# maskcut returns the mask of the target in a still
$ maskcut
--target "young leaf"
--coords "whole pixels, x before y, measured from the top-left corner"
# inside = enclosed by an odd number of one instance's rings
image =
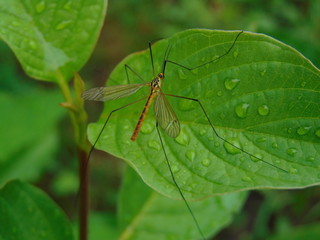
[[[103,23],[107,5],[107,0],[78,1],[36,0],[0,0],[0,36],[10,47],[14,52],[28,75],[39,80],[54,81],[61,75],[68,79],[85,64],[97,40],[98,35]]]
[[[176,95],[199,99],[220,136],[261,159],[253,158],[232,147],[216,137],[198,104],[192,101],[171,97],[167,97],[181,123],[181,133],[175,140],[162,133],[166,150],[176,178],[187,198],[194,198],[249,189],[270,188],[299,188],[319,184],[320,114],[319,100],[320,96],[320,72],[314,65],[294,49],[268,36],[244,31],[239,37],[230,53],[217,61],[191,72],[172,64],[167,64],[163,92]],[[177,189],[172,182],[155,127],[155,120],[151,110],[148,115],[137,141],[130,141],[130,137],[144,105],[143,101],[113,113],[96,147],[127,161],[149,186],[168,196],[179,197]],[[156,72],[161,71],[162,58],[169,44],[172,48],[168,59],[189,67],[197,66],[225,53],[233,43],[239,31],[188,30],[177,34],[170,38],[156,43],[153,47],[153,55]],[[129,71],[130,80],[126,79],[124,64],[127,64],[149,82],[153,77],[149,52],[147,50],[129,56],[118,65],[111,75],[109,85],[115,85],[140,82],[142,81]],[[149,94],[149,88],[135,95],[115,101],[106,102],[104,110],[98,122],[89,126],[89,136],[92,143],[95,141],[110,111]],[[272,167],[264,162],[277,166]]]
[[[66,217],[61,210],[50,198],[37,188],[20,181],[13,181],[4,186],[0,191],[0,239],[31,239],[36,240],[40,239],[55,240],[69,240],[73,239],[71,226]]]
[[[145,185],[136,173],[129,166],[125,172],[124,179],[119,198],[119,207],[118,214],[121,233],[119,239],[125,240],[129,240],[137,239],[141,240],[146,239],[200,239],[199,232],[195,226],[194,222],[183,201],[169,199],[161,195]],[[231,222],[234,214],[238,212],[241,208],[246,199],[247,192],[239,192],[220,196],[212,197],[204,200],[190,203],[192,209],[199,222],[201,228],[207,238],[216,233]]]

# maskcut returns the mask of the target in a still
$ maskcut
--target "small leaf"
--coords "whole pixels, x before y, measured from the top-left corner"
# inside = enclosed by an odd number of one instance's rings
[[[26,73],[30,76],[39,80],[56,81],[61,75],[68,79],[85,64],[95,44],[104,20],[107,4],[106,0],[79,1],[71,0],[67,1],[37,0],[0,0],[0,36],[10,47],[15,53]]]
[[[73,239],[71,226],[66,217],[59,207],[46,195],[43,192],[36,188],[20,181],[13,181],[4,186],[0,191],[0,238],[9,240],[24,239],[28,239],[32,238],[34,240],[42,239],[51,240],[69,240]]]
[[[270,37],[260,34],[244,32],[239,37],[230,53],[217,61],[191,72],[172,64],[167,63],[163,88],[164,93],[199,99],[204,107],[218,134],[256,157],[252,157],[231,148],[215,135],[198,104],[192,101],[168,96],[168,100],[181,123],[181,133],[175,140],[162,132],[164,145],[176,177],[187,198],[196,198],[248,189],[271,188],[300,188],[320,183],[319,167],[320,131],[320,72],[314,65],[294,49]],[[137,141],[130,141],[130,137],[141,113],[144,103],[139,102],[113,113],[107,126],[97,144],[97,148],[108,152],[128,162],[148,185],[167,196],[178,198],[179,195],[172,181],[156,131],[153,113],[149,111]],[[156,73],[161,71],[163,57],[168,45],[173,46],[168,59],[189,67],[195,67],[225,53],[230,47],[239,32],[231,31],[189,30],[177,34],[169,39],[160,41],[152,47]],[[115,85],[142,82],[133,73],[129,72],[130,80],[126,80],[124,64],[127,64],[147,81],[151,81],[153,77],[149,51],[147,50],[129,56],[120,63],[111,74],[109,85]],[[106,119],[111,111],[149,94],[150,89],[146,88],[135,95],[127,98],[106,102],[104,110],[98,122],[90,125],[88,133],[92,143],[95,141]],[[275,166],[273,167],[259,160],[259,158]],[[299,131],[300,127],[308,131]],[[285,169],[287,172],[275,168]]]
[[[172,200],[161,195],[145,185],[136,173],[132,169],[128,167],[125,173],[124,179],[119,198],[119,212],[118,212],[121,234],[120,239],[124,240],[135,239],[143,240],[154,239],[200,239],[201,236],[185,204],[182,200]],[[189,202],[191,208],[199,223],[201,229],[207,238],[216,233],[231,222],[233,217],[241,208],[246,199],[247,192],[240,192],[213,197],[197,202]]]

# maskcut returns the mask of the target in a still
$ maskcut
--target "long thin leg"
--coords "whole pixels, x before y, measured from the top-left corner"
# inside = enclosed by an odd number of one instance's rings
[[[151,45],[152,45],[150,41],[149,43],[149,49],[151,62],[152,66],[153,75],[155,78],[155,73],[154,64],[152,50]]]
[[[125,64],[125,69],[128,82],[130,82],[129,74],[128,73],[128,69],[133,73],[140,79],[145,83],[147,82],[137,73],[137,72],[132,69],[129,65]]]
[[[112,114],[117,111],[125,108],[131,105],[141,101],[147,98],[145,97],[140,99],[139,99],[135,101],[129,103],[123,106],[118,108],[111,111],[108,116],[96,139],[89,152],[88,155],[86,162],[83,164],[85,164],[85,168],[83,169],[87,169],[88,167],[89,161],[92,153],[95,148],[96,145],[104,130]],[[80,191],[80,188],[78,191],[75,199],[75,203],[76,203],[78,202]],[[79,188],[83,185],[82,181]],[[76,204],[75,204],[75,206],[78,205]]]
[[[171,175],[173,181],[179,192],[181,197],[186,205],[193,219],[198,230],[201,235],[202,239],[206,239],[195,216],[188,202],[184,196],[184,195],[181,190],[175,178],[172,170],[171,165],[168,159],[164,146],[163,141],[158,127],[158,123],[157,121],[156,126],[157,131],[161,144],[165,157],[167,165]]]
[[[200,101],[200,100],[193,98],[186,97],[169,94],[165,94],[163,95],[174,97],[190,100],[198,103],[200,106],[207,120],[216,136],[223,141],[227,143],[233,147],[250,156],[251,157],[252,157],[259,160],[260,161],[265,163],[266,164],[284,172],[288,173],[288,171],[284,169],[274,165],[244,150],[237,146],[220,136],[216,130],[215,129],[209,118],[209,117]]]
[[[167,63],[170,63],[183,68],[187,70],[191,71],[193,70],[204,66],[218,60],[227,55],[231,51],[240,35],[244,32],[242,31],[240,31],[233,42],[230,48],[223,54],[219,56],[208,62],[204,63],[192,68],[188,67],[178,63],[172,61],[167,59],[164,62],[163,73],[165,72],[165,68]]]

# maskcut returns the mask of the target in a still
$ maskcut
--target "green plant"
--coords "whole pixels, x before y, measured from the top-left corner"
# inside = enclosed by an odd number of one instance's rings
[[[169,99],[182,124],[182,134],[176,139],[164,137],[175,174],[187,198],[196,200],[222,193],[232,193],[192,202],[192,208],[207,236],[214,234],[230,222],[234,213],[240,210],[246,198],[246,192],[237,192],[242,190],[265,188],[298,188],[319,184],[318,168],[319,164],[318,148],[319,144],[319,70],[295,50],[267,36],[246,32],[239,39],[234,50],[226,57],[208,67],[191,72],[185,71],[171,65],[167,68],[164,91],[168,93],[197,98],[203,103],[219,133],[223,136],[269,162],[288,171],[288,174],[236,151],[217,140],[196,104],[174,99]],[[67,82],[86,62],[93,48],[103,21],[107,2],[99,0],[84,3],[73,1],[65,3],[58,1],[1,1],[0,3],[0,36],[13,50],[26,73],[33,78],[52,82],[58,85],[65,98],[64,107],[68,109],[78,153],[82,186],[86,186],[87,176],[85,164],[90,146],[86,140],[86,115],[80,95],[83,89],[80,78],[76,74],[73,94]],[[156,192],[145,186],[131,169],[126,169],[119,199],[119,217],[120,233],[113,229],[99,238],[141,239],[171,238],[192,239],[199,236],[183,203],[166,198],[158,193],[178,199],[177,191],[170,181],[170,176],[164,161],[154,128],[154,120],[150,112],[143,127],[141,135],[136,143],[130,142],[131,129],[135,125],[142,106],[136,105],[126,111],[120,111],[112,117],[97,146],[101,149],[122,158],[131,165]],[[32,238],[71,239],[71,227],[61,211],[53,202],[28,184],[16,181],[5,185],[0,194],[1,223],[11,218],[7,225],[1,224],[0,234],[3,238],[26,239],[32,231],[39,231]],[[169,59],[191,66],[197,61],[204,62],[219,54],[231,44],[236,32],[197,30],[188,30],[155,44],[153,49],[156,69],[159,69],[167,44],[174,46]],[[52,116],[40,115],[44,108],[38,107],[39,131],[26,132],[41,143],[37,148],[24,144],[28,141],[20,137],[27,130],[16,128],[15,140],[24,147],[24,151],[12,158],[4,139],[2,145],[7,151],[3,151],[1,173],[2,184],[25,173],[35,159],[41,158],[43,165],[49,151],[54,151],[50,144],[57,140],[52,127],[45,131],[46,127],[54,125],[62,114],[58,107],[53,107]],[[129,56],[118,65],[110,76],[110,84],[127,84],[123,63],[128,64],[148,81],[152,76],[149,54],[145,51]],[[89,138],[93,143],[109,111],[129,102],[128,98],[114,102],[107,103],[99,121],[89,127]],[[13,97],[1,96],[3,108],[15,108],[23,101],[22,109],[29,108],[25,97],[15,102]],[[82,191],[80,198],[82,209],[81,239],[86,239],[86,191]],[[34,95],[29,102],[42,102],[44,98],[51,102],[58,102],[56,95],[33,91],[29,91]],[[23,214],[24,207],[36,217],[28,219],[28,226],[24,225],[27,220],[19,221],[19,214]],[[29,155],[31,156],[10,173],[10,168],[15,160]],[[46,226],[38,225],[49,215],[51,223]],[[133,83],[139,81],[134,76],[130,76]],[[61,235],[57,226],[61,227],[65,235]],[[14,213],[11,209],[23,209]],[[29,112],[21,117],[24,121]],[[136,99],[144,93],[136,94]],[[10,125],[8,120],[3,127]],[[34,207],[34,201],[39,208]]]

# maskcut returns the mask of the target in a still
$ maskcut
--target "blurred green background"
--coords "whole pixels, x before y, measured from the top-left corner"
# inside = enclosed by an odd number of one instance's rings
[[[148,42],[168,37],[177,32],[191,28],[202,28],[232,30],[243,30],[264,33],[294,47],[320,68],[320,1],[316,0],[138,0],[110,0],[105,24],[93,55],[80,73],[86,83],[86,88],[104,85],[109,74],[119,61],[132,52],[146,49]],[[0,42],[0,69],[1,73],[0,86],[0,104],[1,108],[0,141],[0,186],[9,179],[18,177],[32,182],[41,187],[59,203],[71,218],[75,218],[76,212],[74,205],[78,185],[77,178],[77,161],[71,126],[66,111],[57,105],[63,100],[57,88],[51,84],[30,79],[23,72],[11,50],[2,42]],[[307,239],[315,239],[314,236],[320,236],[320,195],[319,186],[302,190],[286,191],[256,191],[252,192],[242,212],[237,215],[232,225],[222,231],[215,239],[294,239],[294,236]],[[96,150],[91,165],[91,201],[93,233],[98,234],[111,228],[116,224],[116,209],[117,193],[121,180],[123,162]],[[96,120],[102,107],[100,103],[86,103],[90,121]],[[302,234],[313,233],[309,238]]]

